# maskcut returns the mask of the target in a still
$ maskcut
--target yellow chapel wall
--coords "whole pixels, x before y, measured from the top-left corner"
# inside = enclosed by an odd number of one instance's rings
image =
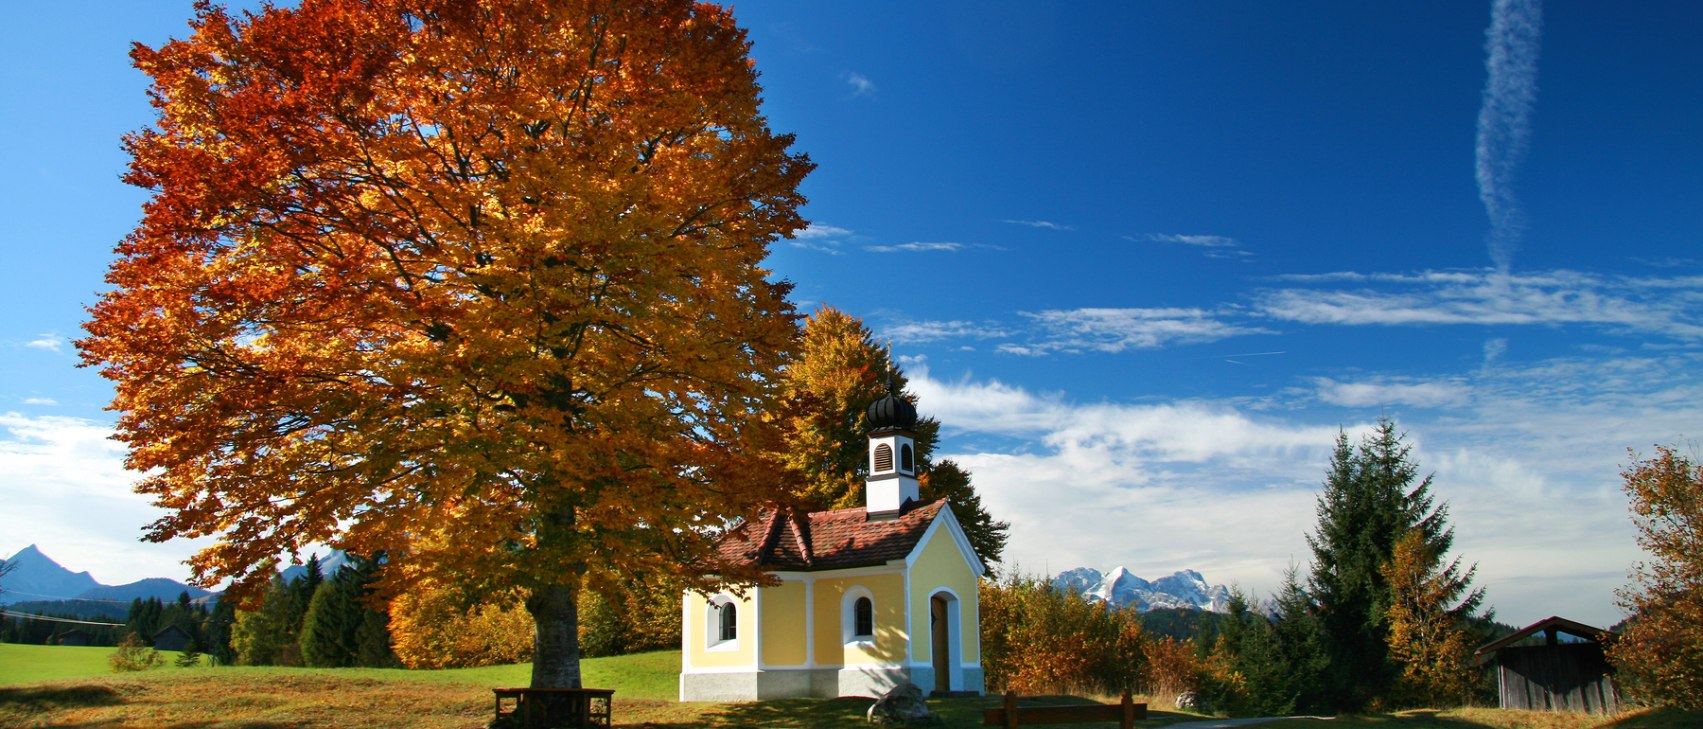
[[[959,663],[980,664],[978,580],[944,523],[934,533],[911,569],[911,614],[919,631],[927,631],[930,612],[929,599],[944,586],[957,595],[961,630]],[[932,640],[920,639],[911,647],[914,662],[925,664],[932,661]]]
[[[762,607],[762,660],[765,667],[803,666],[807,661],[807,611],[805,583],[801,580],[784,580],[777,586],[758,588]]]
[[[902,573],[891,573],[815,579],[813,592],[815,659],[817,665],[828,666],[890,665],[903,663],[908,639],[904,609],[904,579]],[[875,634],[873,643],[844,643],[843,609],[846,592],[860,586],[869,590],[874,609]]]
[[[706,638],[710,623],[708,605],[711,597],[688,591],[683,599],[682,620],[682,648],[688,658],[687,665],[691,668],[726,668],[749,667],[755,670],[756,614],[752,591],[745,597],[729,596],[736,605],[736,640],[721,646],[708,646]]]

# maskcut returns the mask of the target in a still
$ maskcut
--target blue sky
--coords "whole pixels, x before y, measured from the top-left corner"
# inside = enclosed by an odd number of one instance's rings
[[[1505,621],[1522,625],[1553,614],[1604,625],[1620,619],[1612,594],[1639,555],[1617,482],[1628,451],[1697,438],[1703,417],[1703,5],[1680,1],[1619,4],[1507,3],[1190,2],[1186,3],[738,3],[765,87],[765,113],[821,166],[807,182],[809,230],[776,246],[771,262],[805,312],[824,302],[862,316],[908,366],[924,411],[944,422],[943,452],[969,468],[990,509],[1013,524],[1008,561],[1029,572],[1123,565],[1148,578],[1192,567],[1211,580],[1269,593],[1290,563],[1305,565],[1314,504],[1334,436],[1390,415],[1402,426],[1457,528],[1457,547]],[[134,542],[154,513],[129,488],[108,433],[110,390],[94,372],[75,369],[74,340],[116,243],[136,221],[144,192],[122,186],[119,135],[149,123],[144,78],[127,64],[127,44],[183,34],[191,2],[14,4],[0,8],[0,25],[14,30],[0,62],[4,265],[11,279],[0,295],[0,554],[31,544],[107,583],[186,574],[179,563],[194,545]]]

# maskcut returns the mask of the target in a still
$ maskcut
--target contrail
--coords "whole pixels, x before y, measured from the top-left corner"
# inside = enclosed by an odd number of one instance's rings
[[[1500,271],[1507,272],[1524,231],[1524,221],[1512,191],[1512,176],[1528,146],[1531,112],[1537,92],[1537,61],[1540,44],[1542,12],[1539,0],[1494,0],[1485,42],[1487,79],[1477,124],[1476,151],[1476,175],[1480,196],[1492,226],[1486,240],[1491,258]]]

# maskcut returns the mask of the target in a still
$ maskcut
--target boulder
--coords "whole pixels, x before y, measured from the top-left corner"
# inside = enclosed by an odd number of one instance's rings
[[[1177,695],[1175,702],[1175,708],[1179,710],[1197,710],[1201,708],[1201,703],[1199,695],[1193,691],[1186,691]]]
[[[879,725],[907,725],[934,724],[939,722],[939,717],[931,712],[928,708],[920,688],[907,682],[898,685],[877,700],[868,710],[867,717],[869,723]]]

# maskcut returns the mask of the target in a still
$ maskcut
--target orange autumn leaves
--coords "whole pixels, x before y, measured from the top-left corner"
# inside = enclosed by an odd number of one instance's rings
[[[151,81],[157,123],[125,138],[132,161],[126,180],[153,193],[107,276],[112,288],[93,308],[81,354],[115,384],[119,432],[142,491],[167,510],[148,538],[216,537],[193,561],[197,581],[263,584],[277,553],[324,541],[359,554],[389,553],[389,589],[428,577],[491,591],[576,581],[588,564],[697,581],[717,567],[708,529],[723,514],[750,513],[773,489],[748,457],[767,448],[759,422],[795,332],[786,286],[761,266],[770,243],[801,228],[799,183],[812,165],[766,126],[744,36],[724,9],[683,2],[624,3],[413,0],[311,0],[238,18],[202,2],[188,37],[132,54]]]

